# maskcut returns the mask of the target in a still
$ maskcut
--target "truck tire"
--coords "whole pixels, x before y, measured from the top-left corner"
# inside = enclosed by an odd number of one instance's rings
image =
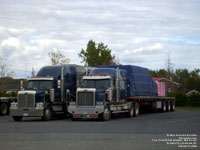
[[[171,111],[175,111],[175,101],[171,101]]]
[[[134,105],[134,117],[137,117],[139,114],[139,105],[140,104],[136,103]]]
[[[13,116],[13,120],[16,121],[21,121],[23,117],[21,116]]]
[[[111,112],[109,107],[107,105],[104,109],[103,115],[102,116],[102,120],[105,121],[109,121],[111,118]]]
[[[162,112],[166,112],[166,101],[162,101]]]
[[[8,104],[6,103],[2,103],[0,106],[0,114],[3,115],[7,115],[9,110],[8,108]]]
[[[52,115],[52,111],[50,107],[46,107],[44,110],[42,118],[43,121],[49,121],[51,119]]]
[[[167,112],[170,112],[171,110],[171,101],[167,101]]]
[[[134,108],[133,104],[130,104],[130,109],[128,113],[127,112],[127,117],[130,118],[134,116]]]

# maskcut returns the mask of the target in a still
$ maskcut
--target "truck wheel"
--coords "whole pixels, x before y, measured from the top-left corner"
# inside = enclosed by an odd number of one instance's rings
[[[162,101],[162,112],[166,112],[166,101]]]
[[[136,103],[134,105],[134,115],[136,118],[139,114],[139,105],[140,104]]]
[[[128,117],[130,118],[134,116],[134,109],[133,104],[131,104],[130,109],[128,113]]]
[[[104,109],[103,116],[102,120],[103,118],[103,121],[109,121],[111,118],[111,112],[108,106],[107,105]]]
[[[47,106],[44,110],[44,115],[43,113],[42,120],[45,121],[49,121],[51,119],[52,115],[52,110],[48,107]]]
[[[3,115],[7,115],[9,110],[8,109],[8,104],[6,103],[2,103],[0,107],[0,113]]]
[[[175,101],[172,101],[171,104],[171,111],[175,111]]]
[[[21,121],[22,120],[22,116],[13,116],[13,120],[16,121]]]
[[[169,112],[171,109],[171,101],[168,101],[167,104],[167,111]]]

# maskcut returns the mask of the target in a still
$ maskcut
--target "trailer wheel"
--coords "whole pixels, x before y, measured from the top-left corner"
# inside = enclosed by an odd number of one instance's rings
[[[22,116],[13,116],[13,120],[16,121],[21,121],[22,120]]]
[[[129,112],[127,113],[127,117],[131,118],[132,117],[134,116],[134,109],[133,104],[131,104]]]
[[[171,104],[171,111],[175,111],[175,101],[172,101]]]
[[[136,118],[139,114],[139,105],[140,104],[136,103],[134,105],[134,115]]]
[[[44,110],[42,118],[43,121],[49,121],[51,119],[52,115],[52,109],[51,111],[50,107],[46,107]]]
[[[0,113],[3,115],[7,115],[9,110],[8,108],[8,104],[6,103],[2,103],[0,106]]]
[[[167,110],[168,112],[171,111],[171,101],[167,101]]]
[[[166,112],[166,101],[162,101],[162,112]]]
[[[103,121],[109,121],[111,118],[111,112],[109,107],[107,105],[104,109],[103,116],[102,117]]]

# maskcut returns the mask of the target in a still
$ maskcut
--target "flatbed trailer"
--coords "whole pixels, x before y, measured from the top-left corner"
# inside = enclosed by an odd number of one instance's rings
[[[8,115],[9,113],[9,109],[12,101],[16,101],[18,99],[15,97],[0,97],[0,114],[3,115]]]
[[[168,97],[150,96],[138,96],[134,97],[128,97],[127,100],[118,102],[114,101],[111,101],[109,105],[111,112],[111,113],[128,112],[133,113],[128,115],[131,117],[134,116],[138,116],[139,114],[139,109],[144,106],[148,106],[147,105],[151,108],[155,110],[161,110],[161,112],[166,112],[166,111],[170,112],[171,111],[175,111],[175,98],[173,97]],[[134,112],[131,112],[132,111]]]
[[[149,97],[143,96],[139,96],[135,97],[128,97],[126,100],[118,102],[114,101],[110,101],[108,104],[107,102],[101,103],[96,103],[96,106],[84,107],[80,107],[76,104],[72,102],[69,108],[71,108],[69,110],[72,115],[72,119],[75,120],[79,118],[88,119],[94,119],[103,118],[104,121],[110,120],[111,114],[115,114],[126,113],[127,118],[128,117],[137,117],[139,114],[141,108],[145,106],[147,106],[152,109],[156,111],[165,112],[170,112],[175,111],[175,98],[173,97],[165,97],[147,96]]]

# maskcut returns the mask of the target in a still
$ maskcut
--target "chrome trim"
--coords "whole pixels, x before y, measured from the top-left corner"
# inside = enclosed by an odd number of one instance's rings
[[[28,81],[35,80],[53,80],[53,77],[40,77],[36,78],[29,78]]]
[[[92,80],[96,80],[107,79],[111,79],[111,77],[109,76],[85,76],[81,79],[85,80],[84,79],[88,80],[88,79]]]
[[[29,107],[27,108],[34,107],[35,107],[35,99],[36,91],[30,91],[32,90],[28,91],[29,90],[25,91],[19,91],[18,94],[17,99],[18,97],[18,108],[24,108]],[[26,96],[30,95],[28,96],[32,95],[33,96],[33,100],[31,97],[32,101],[28,101],[27,99],[29,98]],[[24,97],[24,101],[23,98],[21,101],[20,99],[20,95],[22,95]],[[28,105],[32,104],[31,105],[31,106]]]
[[[78,88],[76,94],[76,107],[95,107],[95,97],[96,89],[94,88]],[[91,106],[79,106],[78,103],[78,93],[80,92],[92,92],[93,94],[93,105]]]

